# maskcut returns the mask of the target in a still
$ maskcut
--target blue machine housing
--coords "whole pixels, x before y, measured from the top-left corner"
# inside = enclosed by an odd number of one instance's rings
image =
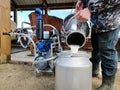
[[[40,52],[48,52],[49,51],[51,46],[51,42],[49,41],[39,41],[38,45],[37,46]]]
[[[42,18],[42,12],[40,8],[36,8],[35,11],[36,14],[37,12],[38,16],[38,20],[41,20]]]

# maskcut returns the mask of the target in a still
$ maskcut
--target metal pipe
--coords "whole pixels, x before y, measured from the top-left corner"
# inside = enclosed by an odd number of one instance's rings
[[[25,24],[31,25],[29,24],[31,23],[23,21],[21,25],[21,29],[25,28],[24,27],[24,23]]]
[[[53,60],[57,58],[56,54],[55,56],[48,57],[46,58],[42,58],[43,60],[34,61],[33,64],[33,65],[38,64],[42,63],[40,62],[45,62]]]
[[[44,32],[43,26],[44,28],[43,23],[41,9],[40,8],[36,8],[35,11],[36,14],[37,12],[38,16],[36,23],[36,36],[38,40],[43,40],[43,30]]]
[[[43,27],[43,20],[41,19],[42,20],[37,20],[36,25],[36,36],[38,40],[43,40],[43,30],[44,32]]]
[[[37,55],[36,52],[36,45],[33,40],[32,41],[31,35],[36,35],[34,34],[27,34],[21,33],[11,32],[7,32],[9,33],[5,33],[3,34],[10,35],[17,35],[18,36],[18,40],[23,48],[27,46],[24,46],[21,40],[21,37],[26,37],[32,42],[34,49],[34,55],[36,56]]]

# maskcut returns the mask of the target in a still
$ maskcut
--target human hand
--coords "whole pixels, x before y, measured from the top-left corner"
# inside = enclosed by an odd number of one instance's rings
[[[75,10],[76,13],[82,10],[83,8],[83,3],[80,1],[79,1],[76,3]]]
[[[83,3],[80,1],[78,1],[75,8],[75,17],[79,20],[83,22],[85,22],[90,18],[91,14],[90,10],[88,8],[84,8],[83,10]]]

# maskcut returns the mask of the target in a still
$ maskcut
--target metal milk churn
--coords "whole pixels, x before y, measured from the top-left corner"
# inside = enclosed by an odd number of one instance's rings
[[[86,39],[90,37],[91,33],[91,26],[89,21],[87,22],[81,22],[81,21],[76,19],[74,15],[75,14],[71,14],[67,16],[64,20],[63,25],[63,29],[62,29],[65,34],[66,41],[65,41],[68,46],[71,45],[79,45],[80,48],[84,46],[86,42]]]
[[[70,51],[63,51],[59,56],[57,59],[56,64],[56,68],[55,72],[56,70],[55,77],[55,90],[92,90],[92,65],[90,61],[89,62],[89,57],[86,52],[82,51],[80,51],[77,53],[70,53]]]

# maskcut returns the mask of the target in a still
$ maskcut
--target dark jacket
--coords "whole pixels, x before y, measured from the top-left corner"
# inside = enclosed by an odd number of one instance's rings
[[[86,2],[89,9],[90,9],[92,13],[91,20],[93,24],[93,28],[94,28],[101,31],[101,32],[105,32],[110,30],[114,30],[115,29],[120,28],[120,0],[88,0],[90,1],[86,0],[82,0],[85,4],[86,7]]]

